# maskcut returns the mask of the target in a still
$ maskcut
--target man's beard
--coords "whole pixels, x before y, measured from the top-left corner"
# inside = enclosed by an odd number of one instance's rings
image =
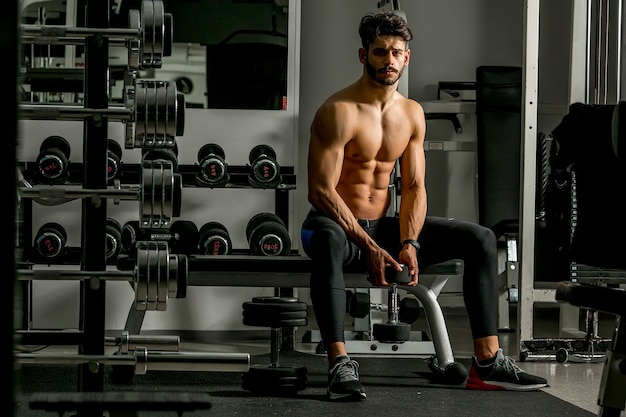
[[[365,66],[367,74],[369,75],[371,79],[382,85],[392,85],[396,83],[400,78],[403,72],[403,69],[399,70],[395,79],[387,79],[389,78],[381,79],[377,79],[377,72],[375,68],[369,63],[369,60],[366,60]]]

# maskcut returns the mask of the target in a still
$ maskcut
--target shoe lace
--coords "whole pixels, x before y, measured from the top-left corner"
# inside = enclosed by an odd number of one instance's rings
[[[507,372],[513,372],[515,376],[516,379],[519,379],[517,374],[523,372],[521,368],[520,367],[516,365],[514,360],[507,356],[505,356],[504,359],[501,359],[499,365],[503,367]]]
[[[333,372],[335,372],[335,380],[341,381],[358,379],[358,372],[359,364],[354,360],[349,360],[335,365]]]

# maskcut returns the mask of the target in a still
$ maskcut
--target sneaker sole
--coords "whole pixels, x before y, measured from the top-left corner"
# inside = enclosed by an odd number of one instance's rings
[[[466,383],[466,389],[474,390],[493,391],[537,391],[543,388],[547,387],[547,384],[535,384],[523,385],[504,382],[498,381],[485,381],[478,379],[468,379]]]
[[[338,401],[336,402],[345,401],[347,402],[354,401],[354,402],[363,400],[366,398],[366,394],[362,392],[356,392],[340,394],[336,393],[328,392],[327,395],[330,401]]]

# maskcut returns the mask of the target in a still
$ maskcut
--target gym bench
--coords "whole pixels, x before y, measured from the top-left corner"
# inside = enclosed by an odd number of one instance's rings
[[[364,340],[345,340],[349,350],[354,353],[370,353],[383,354],[387,353],[411,355],[431,355],[431,370],[451,379],[458,380],[459,376],[452,375],[459,364],[455,363],[447,329],[441,307],[436,299],[450,276],[462,275],[463,263],[459,260],[453,260],[424,268],[420,273],[420,279],[417,286],[398,285],[398,288],[414,295],[424,308],[428,325],[432,336],[432,341],[408,341],[404,343],[380,343]],[[217,286],[270,287],[283,289],[308,288],[312,262],[309,258],[297,256],[259,256],[239,255],[205,256],[189,256],[189,286]],[[363,271],[345,270],[345,288],[373,288],[367,280]]]

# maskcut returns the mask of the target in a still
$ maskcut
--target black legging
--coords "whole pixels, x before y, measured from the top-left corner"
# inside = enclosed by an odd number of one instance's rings
[[[427,216],[418,240],[422,246],[418,255],[420,268],[453,259],[460,259],[464,261],[463,284],[463,297],[474,339],[497,334],[498,297],[497,280],[497,242],[492,230],[475,223],[446,218]],[[364,260],[360,259],[360,250],[347,236],[337,223],[315,211],[311,211],[303,223],[301,233],[304,252],[313,260],[310,282],[311,297],[318,326],[325,346],[331,343],[345,341],[344,326],[346,307],[345,282],[343,278],[343,267],[360,261],[365,269]],[[379,245],[395,257],[399,254],[399,223],[397,217],[384,217],[375,221],[358,220],[362,227]]]

